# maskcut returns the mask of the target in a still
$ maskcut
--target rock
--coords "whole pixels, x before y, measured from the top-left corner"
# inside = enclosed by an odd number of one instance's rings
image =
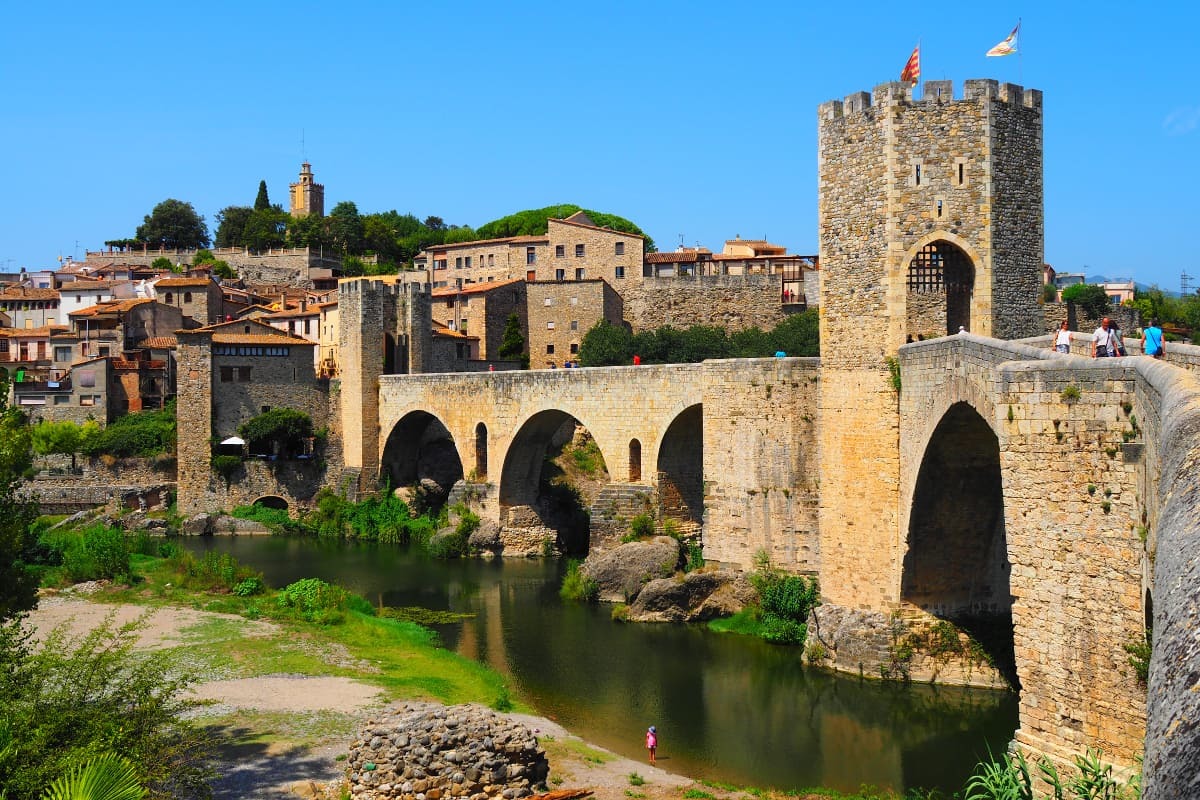
[[[222,515],[215,518],[212,522],[212,530],[213,534],[248,535],[268,535],[272,532],[264,525],[254,520],[236,518],[231,516]]]
[[[162,531],[168,527],[166,521],[162,519],[152,518],[147,518],[142,520],[136,525],[136,530],[155,531],[153,530]]]
[[[668,536],[659,536],[649,540],[627,543],[600,554],[588,557],[581,568],[582,575],[598,585],[600,600],[610,602],[628,602],[640,592],[645,584],[652,580],[672,575],[679,565],[681,553],[680,543]]]
[[[493,521],[481,518],[479,526],[469,537],[469,546],[473,551],[498,553],[503,549],[499,526]]]
[[[201,513],[192,516],[183,521],[180,532],[184,535],[211,535],[213,531],[213,524],[212,517],[207,514]]]
[[[743,574],[715,570],[688,573],[680,578],[657,579],[647,583],[629,608],[628,620],[638,622],[681,622],[702,621],[735,613],[756,598],[756,592]]]

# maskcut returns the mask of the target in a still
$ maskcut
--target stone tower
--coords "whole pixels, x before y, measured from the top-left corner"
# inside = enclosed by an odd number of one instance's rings
[[[899,492],[898,395],[887,364],[907,338],[930,338],[965,331],[1012,339],[1043,332],[1039,303],[1043,258],[1042,92],[989,80],[967,80],[962,99],[954,100],[951,81],[926,81],[920,102],[905,83],[889,83],[820,106],[818,127],[821,378],[821,551],[824,594],[831,604],[886,610],[898,603],[903,534],[897,535]]]
[[[290,214],[294,217],[301,217],[311,215],[322,217],[324,213],[324,185],[315,183],[310,163],[304,162],[301,169],[298,182],[290,184]]]
[[[360,489],[374,490],[379,475],[381,447],[389,432],[379,430],[379,377],[390,374],[416,374],[428,371],[432,348],[432,311],[429,284],[399,282],[397,276],[348,279],[339,282],[340,397],[344,460],[347,467],[360,469]]]

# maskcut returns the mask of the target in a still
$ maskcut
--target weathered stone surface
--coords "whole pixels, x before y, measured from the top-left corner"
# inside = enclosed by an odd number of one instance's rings
[[[683,622],[702,621],[735,613],[754,600],[757,594],[744,575],[730,571],[709,570],[689,573],[683,576],[652,580],[640,591],[629,609],[628,620],[635,622]]]
[[[534,734],[526,727],[479,705],[444,706],[428,703],[406,702],[365,723],[351,746],[346,765],[353,800],[437,800],[444,797],[502,798],[516,800],[544,788],[550,765]]]
[[[500,529],[496,523],[488,519],[481,518],[478,528],[470,535],[468,544],[473,551],[497,553],[502,549]]]
[[[191,516],[182,522],[181,527],[181,533],[184,535],[210,535],[213,531],[213,520],[211,516],[207,514],[202,513]]]
[[[263,524],[254,520],[242,519],[225,515],[220,515],[212,518],[211,523],[211,530],[213,534],[248,535],[268,535],[272,532]]]
[[[679,565],[680,555],[680,545],[675,539],[665,536],[659,536],[647,541],[630,542],[586,560],[581,568],[583,576],[599,585],[599,600],[611,602],[627,602],[636,596],[649,581],[671,575]]]

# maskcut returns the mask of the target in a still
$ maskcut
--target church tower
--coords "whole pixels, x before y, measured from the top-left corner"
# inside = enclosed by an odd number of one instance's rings
[[[967,80],[957,101],[950,81],[926,81],[920,101],[905,83],[888,83],[820,106],[818,125],[821,400],[820,452],[822,593],[831,604],[879,610],[894,608],[899,600],[902,541],[897,537],[900,471],[897,351],[905,342],[967,332],[1009,340],[1042,333],[1043,317],[1039,305],[1043,258],[1042,92],[991,80]]]
[[[301,169],[298,182],[290,184],[290,214],[294,217],[301,217],[311,215],[322,217],[324,213],[324,185],[315,183],[310,163],[304,162]]]

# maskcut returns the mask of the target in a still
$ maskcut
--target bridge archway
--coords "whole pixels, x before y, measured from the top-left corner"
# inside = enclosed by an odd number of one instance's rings
[[[252,505],[272,509],[285,511],[289,509],[289,503],[285,498],[274,495],[266,495],[258,498],[253,501]]]
[[[936,336],[957,333],[960,327],[971,331],[971,309],[976,277],[976,259],[950,234],[934,234],[923,239],[906,254],[906,332],[912,336]]]
[[[970,633],[992,655],[1001,671],[1016,685],[1010,581],[1011,572],[1006,535],[999,440],[985,419],[968,403],[956,402],[947,410],[932,433],[921,462],[912,499],[901,581],[901,601],[917,607],[934,616],[949,620]]]
[[[660,502],[663,516],[698,528],[703,520],[704,479],[703,470],[703,404],[694,404],[684,409],[673,419],[665,432],[658,451],[657,473]]]
[[[573,441],[578,428],[588,429],[577,418],[562,410],[552,409],[537,412],[524,422],[513,437],[505,455],[500,479],[499,498],[502,522],[512,528],[548,528],[556,532],[555,546],[563,553],[587,552],[589,537],[589,523],[587,506],[590,501],[577,490],[559,480],[562,472],[550,459]],[[595,447],[599,455],[599,472],[602,483],[607,483],[607,468],[603,453],[596,442]]]
[[[392,429],[386,441],[381,458],[380,478],[394,488],[413,485],[430,478],[440,488],[441,500],[464,475],[463,465],[453,438],[446,426],[436,416],[424,411],[412,411],[401,418]],[[440,499],[435,496],[433,500],[437,505]]]

